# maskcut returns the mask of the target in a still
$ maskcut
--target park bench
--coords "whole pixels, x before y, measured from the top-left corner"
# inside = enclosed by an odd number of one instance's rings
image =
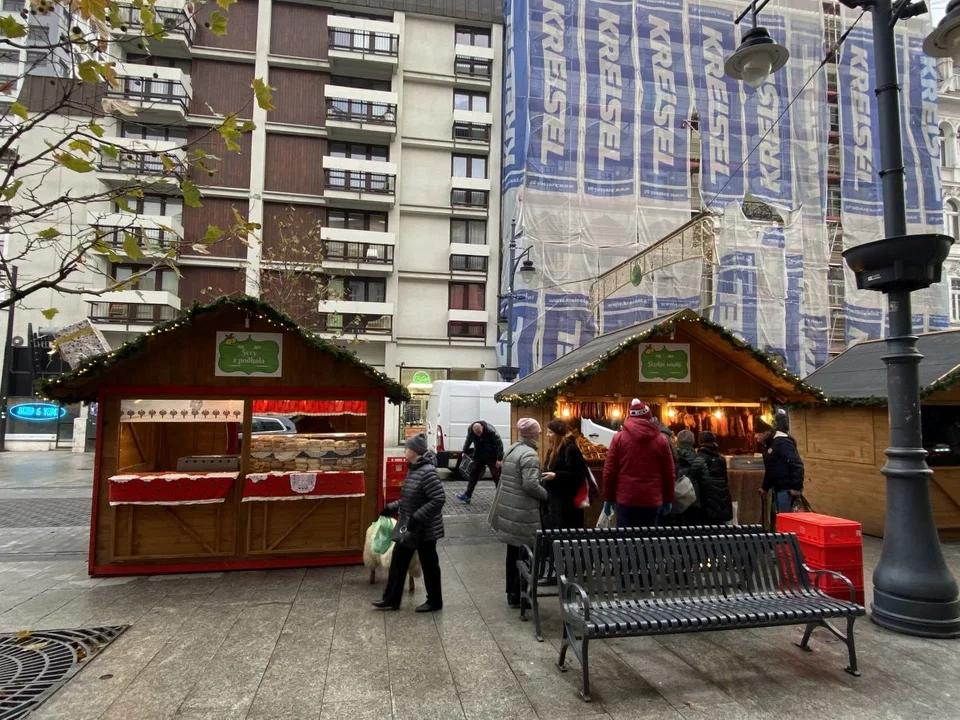
[[[555,541],[553,550],[558,574],[563,633],[558,665],[563,671],[567,649],[571,647],[582,667],[582,698],[590,702],[588,647],[589,640],[789,625],[807,625],[799,646],[806,650],[813,629],[822,625],[846,644],[849,656],[848,673],[858,675],[853,629],[854,621],[866,612],[857,602],[853,584],[839,573],[806,567],[797,537],[793,534],[753,533],[718,535],[661,535],[650,533],[633,537],[584,539]],[[831,576],[846,583],[850,591],[851,601],[834,599],[815,587],[821,576]],[[843,618],[848,622],[845,635],[828,621]]]
[[[701,526],[661,526],[630,528],[586,528],[548,529],[537,531],[535,542],[532,548],[526,545],[521,548],[518,564],[521,577],[521,620],[527,620],[526,613],[528,604],[533,616],[534,635],[538,641],[543,642],[539,603],[539,597],[550,597],[558,595],[557,585],[538,587],[538,579],[543,577],[553,553],[553,545],[555,541],[601,538],[617,538],[630,537],[646,534],[668,535],[683,534],[689,535],[764,532],[761,525],[705,525]]]

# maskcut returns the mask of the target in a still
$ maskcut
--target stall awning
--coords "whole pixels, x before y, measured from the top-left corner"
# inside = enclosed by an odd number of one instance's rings
[[[887,389],[886,370],[882,358],[887,352],[886,342],[882,340],[862,342],[848,349],[806,378],[807,382],[821,388],[832,404],[885,405],[887,401]],[[924,359],[919,366],[921,394],[924,398],[935,392],[948,389],[960,381],[960,329],[923,334],[918,337],[918,349]]]
[[[704,345],[771,387],[786,402],[815,402],[822,398],[820,391],[783,368],[769,356],[736,337],[721,326],[704,319],[693,310],[686,309],[600,336],[517,382],[496,395],[497,400],[519,405],[539,405],[557,396],[565,389],[578,384],[602,369],[607,362],[654,336],[668,334],[679,326]]]

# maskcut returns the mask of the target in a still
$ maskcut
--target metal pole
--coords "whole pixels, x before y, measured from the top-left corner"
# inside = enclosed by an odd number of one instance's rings
[[[5,336],[3,361],[0,367],[0,452],[5,451],[5,438],[7,423],[8,401],[9,384],[12,364],[12,355],[13,347],[12,342],[14,329],[15,309],[16,303],[11,303],[8,307],[7,327]],[[18,268],[14,265],[11,269],[11,298],[17,287]]]
[[[887,483],[885,528],[881,557],[874,573],[873,622],[889,629],[913,635],[939,637],[960,637],[960,606],[958,587],[944,561],[932,511],[929,482],[933,474],[925,462],[926,453],[922,446],[919,371],[920,356],[912,324],[911,293],[895,291],[888,296],[890,328],[886,355],[890,446],[885,452],[888,461],[882,470]],[[873,9],[873,34],[876,68],[885,236],[892,237],[907,235],[900,111],[899,83],[891,0],[876,0]]]
[[[514,303],[516,264],[516,220],[511,221],[511,234],[508,246],[509,252],[508,270],[509,274],[508,279],[507,320],[507,344],[506,365],[502,374],[504,381],[513,382],[518,375],[514,370],[513,358],[514,310]]]

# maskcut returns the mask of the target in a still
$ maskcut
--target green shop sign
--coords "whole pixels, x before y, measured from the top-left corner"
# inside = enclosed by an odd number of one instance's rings
[[[263,377],[280,377],[282,368],[282,334],[238,332],[216,332],[216,376],[241,375]]]
[[[641,346],[640,357],[640,381],[645,382],[690,382],[690,344],[670,344],[654,343]]]

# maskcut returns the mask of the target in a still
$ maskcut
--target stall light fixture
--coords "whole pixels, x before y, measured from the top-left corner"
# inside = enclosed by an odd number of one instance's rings
[[[714,418],[719,420],[723,418],[723,413],[722,411],[718,409],[713,414]]]
[[[621,416],[621,412],[619,408],[614,408],[611,413],[612,418],[615,419],[619,419]]]
[[[571,416],[571,412],[569,408],[570,407],[564,407],[561,412],[562,417],[564,418],[568,418]]]
[[[672,408],[668,409],[667,414],[668,418],[673,419],[676,417],[676,410]]]

